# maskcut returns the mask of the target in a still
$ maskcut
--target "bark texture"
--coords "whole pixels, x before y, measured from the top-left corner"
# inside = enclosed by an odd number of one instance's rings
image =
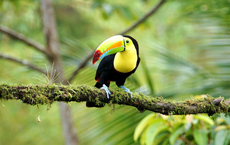
[[[114,90],[110,89],[111,93],[110,99],[107,99],[105,91],[96,88],[83,85],[77,86],[59,86],[55,85],[45,86],[28,86],[0,85],[0,98],[5,100],[12,99],[22,100],[23,102],[32,105],[42,104],[41,105],[47,104],[51,104],[55,101],[72,102],[79,102],[92,101],[98,103],[118,104],[136,107],[140,112],[147,110],[167,115],[171,114],[178,115],[192,114],[205,113],[212,115],[218,113],[224,112],[226,113],[230,111],[229,104],[230,106],[230,100],[224,101],[224,98],[215,98],[209,97],[202,99],[190,99],[183,101],[175,102],[177,101],[170,101],[166,100],[161,97],[152,97],[146,96],[142,94],[133,93],[133,99],[130,99],[129,94],[120,90]]]

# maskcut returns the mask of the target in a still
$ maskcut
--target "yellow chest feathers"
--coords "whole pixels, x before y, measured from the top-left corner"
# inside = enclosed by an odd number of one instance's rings
[[[137,59],[137,54],[136,49],[130,49],[132,50],[127,50],[122,52],[118,52],[115,56],[113,64],[114,64],[114,68],[118,71],[122,73],[126,73],[130,72],[136,67],[137,61],[138,57]]]

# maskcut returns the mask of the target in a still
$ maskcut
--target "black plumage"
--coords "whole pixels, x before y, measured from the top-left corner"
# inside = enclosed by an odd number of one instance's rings
[[[140,61],[139,52],[139,47],[137,41],[133,38],[130,36],[124,35],[122,36],[127,37],[131,39],[132,40],[137,52],[137,61],[136,66],[131,72],[125,73],[120,72],[115,69],[113,63],[114,59],[116,54],[109,55],[103,58],[98,67],[96,73],[95,79],[97,82],[95,85],[96,88],[101,88],[103,85],[104,83],[108,88],[109,86],[111,81],[114,81],[118,87],[121,86],[123,86],[127,78],[128,77],[133,73],[134,73],[139,65]],[[97,104],[97,105],[93,102],[89,102],[89,101],[85,103],[87,107],[102,107],[105,105],[101,104]]]
[[[114,81],[118,87],[122,85],[124,85],[125,82],[127,77],[128,77],[133,73],[135,72],[139,64],[140,60],[139,56],[137,62],[137,63],[135,68],[130,72],[126,73],[122,73],[116,70],[115,69],[113,65],[113,61],[114,61],[115,54],[114,54],[107,56],[103,58],[98,67],[96,74],[95,79],[97,82],[94,87],[101,88],[104,83],[108,88],[109,86],[111,81]]]

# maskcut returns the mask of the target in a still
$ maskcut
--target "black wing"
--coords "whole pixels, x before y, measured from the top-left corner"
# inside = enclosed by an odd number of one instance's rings
[[[102,73],[107,71],[114,70],[113,63],[113,59],[114,61],[115,54],[113,54],[108,56],[107,56],[102,59],[97,69],[95,79],[97,81],[99,81],[100,77]]]

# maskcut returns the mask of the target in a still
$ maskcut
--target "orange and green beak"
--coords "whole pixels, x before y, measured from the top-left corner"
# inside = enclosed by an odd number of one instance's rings
[[[100,59],[104,58],[106,56],[117,53],[118,52],[124,51],[125,50],[124,37],[121,35],[116,35],[114,36],[109,38],[102,43],[96,50],[94,54],[93,60],[92,62],[94,66],[95,62],[99,60]]]

